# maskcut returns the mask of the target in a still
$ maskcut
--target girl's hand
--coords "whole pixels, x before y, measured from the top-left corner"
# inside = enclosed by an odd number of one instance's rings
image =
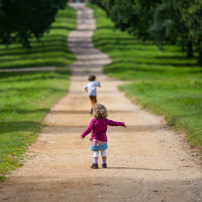
[[[126,128],[127,126],[126,125],[122,126]]]
[[[84,139],[84,137],[80,136],[81,139]]]

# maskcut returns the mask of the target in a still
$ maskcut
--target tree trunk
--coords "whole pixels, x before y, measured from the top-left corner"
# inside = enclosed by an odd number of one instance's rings
[[[201,67],[202,65],[202,40],[199,40],[198,43],[198,63]]]
[[[199,53],[198,62],[201,67],[202,65],[202,48],[199,48]]]
[[[193,46],[191,41],[190,39],[187,43],[187,58],[193,58],[194,57],[193,50]]]

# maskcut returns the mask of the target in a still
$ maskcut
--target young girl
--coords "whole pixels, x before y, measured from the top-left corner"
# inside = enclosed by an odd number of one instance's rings
[[[92,104],[92,106],[89,112],[92,116],[93,111],[93,107],[96,102],[97,102],[97,98],[96,87],[101,87],[100,82],[96,82],[95,79],[96,81],[96,76],[91,74],[90,74],[88,78],[89,83],[84,87],[85,91],[89,93],[88,94]]]
[[[91,167],[92,168],[97,169],[98,167],[98,163],[99,151],[101,152],[102,158],[102,167],[105,168],[107,167],[106,158],[107,157],[106,152],[107,147],[108,149],[107,142],[107,137],[106,133],[108,124],[110,126],[121,126],[126,128],[126,126],[124,122],[118,122],[105,118],[108,116],[108,112],[105,106],[101,104],[96,103],[93,108],[93,114],[94,118],[91,121],[89,125],[85,131],[81,134],[81,139],[85,138],[85,136],[87,136],[91,131],[91,137],[90,139],[91,143],[90,150],[95,152],[94,153],[93,158],[94,156],[94,161]]]

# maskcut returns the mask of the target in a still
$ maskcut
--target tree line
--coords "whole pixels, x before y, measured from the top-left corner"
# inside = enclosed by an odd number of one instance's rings
[[[66,0],[9,0],[0,0],[0,43],[4,44],[8,44],[16,42],[22,43],[24,47],[30,48],[30,39],[34,37],[38,39],[43,36],[43,34],[47,31],[54,20],[54,18],[58,10],[64,8],[67,2]]]
[[[190,58],[194,56],[194,52],[197,52],[198,61],[202,66],[202,0],[134,0],[128,0],[124,1],[116,0],[91,0],[91,4],[96,4],[106,11],[107,14],[115,24],[115,28],[117,28],[123,31],[126,31],[131,34],[142,40],[153,40],[158,47],[163,51],[163,44],[168,43],[173,44],[181,47],[182,51],[186,53],[186,57]]]

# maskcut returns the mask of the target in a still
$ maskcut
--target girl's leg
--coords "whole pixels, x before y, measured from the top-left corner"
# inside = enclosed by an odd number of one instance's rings
[[[98,162],[99,152],[98,151],[94,151],[93,158],[94,156],[93,161],[93,163],[91,167],[92,168],[96,169],[97,167],[98,169]]]
[[[106,150],[102,150],[101,152],[102,158],[102,163],[103,161],[102,166],[104,168],[108,167],[107,166],[106,160],[107,158]]]
[[[98,163],[99,151],[94,151],[93,158],[94,156],[94,163],[98,164],[96,163]]]

